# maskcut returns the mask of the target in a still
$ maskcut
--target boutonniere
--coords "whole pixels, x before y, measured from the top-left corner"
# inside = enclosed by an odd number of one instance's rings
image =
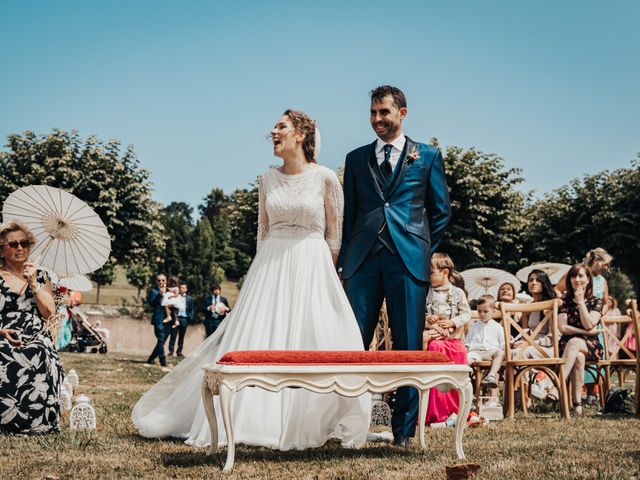
[[[404,160],[404,164],[410,165],[411,164],[415,161],[421,158],[420,157],[418,150],[414,145],[412,149],[406,156]]]

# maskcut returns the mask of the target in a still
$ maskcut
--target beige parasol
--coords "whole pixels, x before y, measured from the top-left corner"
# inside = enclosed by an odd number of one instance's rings
[[[556,285],[561,278],[571,267],[570,265],[559,263],[551,263],[548,262],[544,263],[538,263],[530,265],[519,270],[516,274],[517,278],[526,283],[530,272],[537,269],[544,271],[549,277],[552,284]]]
[[[3,207],[3,221],[18,220],[30,229],[36,238],[36,244],[30,255],[30,260],[48,270],[55,272],[61,277],[70,277],[76,274],[93,272],[101,267],[108,260],[111,249],[110,235],[100,217],[84,202],[73,195],[60,189],[42,185],[22,187],[12,193],[6,200]]]
[[[478,299],[481,295],[490,294],[497,298],[498,289],[503,283],[511,283],[517,293],[520,289],[520,282],[515,276],[508,272],[499,269],[483,267],[480,268],[475,268],[460,272],[465,281],[465,285],[470,299]]]

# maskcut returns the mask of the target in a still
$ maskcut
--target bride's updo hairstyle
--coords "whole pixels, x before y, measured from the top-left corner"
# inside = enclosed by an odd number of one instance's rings
[[[309,163],[317,163],[314,153],[315,149],[315,141],[316,121],[310,118],[305,112],[289,109],[282,114],[287,116],[292,123],[295,130],[305,135],[302,145],[304,156]]]

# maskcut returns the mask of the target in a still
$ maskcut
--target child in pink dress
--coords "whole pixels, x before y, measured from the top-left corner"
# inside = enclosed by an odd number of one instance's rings
[[[464,325],[471,320],[471,310],[466,295],[463,290],[451,284],[449,276],[454,269],[453,261],[447,254],[435,253],[431,260],[431,288],[426,299],[425,330],[423,336],[423,348],[430,351],[436,351],[444,353],[456,364],[467,364],[467,352],[462,340],[464,336]],[[457,391],[442,393],[435,388],[430,390],[426,420],[426,424],[443,422],[459,410],[459,397]]]

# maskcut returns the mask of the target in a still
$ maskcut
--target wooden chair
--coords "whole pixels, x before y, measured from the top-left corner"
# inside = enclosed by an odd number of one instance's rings
[[[476,405],[479,410],[480,404],[480,399],[482,391],[482,381],[491,368],[492,362],[483,360],[484,361],[476,361],[471,363],[470,366],[473,370],[472,377]],[[501,320],[501,312],[498,310],[494,310],[492,317],[495,320]],[[477,311],[473,309],[471,318],[471,322],[478,321],[479,317]],[[501,372],[504,378],[503,368],[499,371]]]
[[[505,334],[505,339],[510,339],[511,329],[515,329],[520,335],[526,347],[530,346],[536,349],[540,354],[541,358],[529,359],[516,359],[510,341],[505,341],[505,409],[507,418],[513,418],[515,411],[515,387],[522,382],[526,373],[532,369],[544,371],[555,385],[558,391],[562,417],[569,418],[569,407],[567,389],[564,381],[565,375],[565,361],[559,354],[559,334],[557,325],[558,311],[560,300],[556,299],[547,301],[522,304],[501,304],[502,323]],[[542,319],[536,328],[532,331],[527,331],[512,317],[515,312],[534,312],[539,311]],[[534,338],[548,325],[552,340],[552,350],[551,354],[534,342]],[[523,394],[523,403],[525,403]]]
[[[636,339],[640,338],[640,316],[638,312],[637,300],[627,300],[627,304],[629,308],[626,315],[609,317],[603,317],[601,322],[603,326],[603,330],[605,337],[605,344],[611,339],[616,343],[613,349],[608,349],[608,345],[605,346],[608,360],[607,371],[613,370],[617,373],[620,386],[622,387],[624,383],[624,373],[631,371],[635,371],[635,403],[636,415],[640,415],[640,355],[638,351],[631,350],[624,345],[626,341],[632,333],[636,336]],[[616,325],[626,325],[625,333],[621,339],[615,334],[615,330],[612,327]],[[622,351],[627,358],[619,358]],[[603,398],[606,391],[601,394]]]
[[[392,339],[386,307],[386,300],[383,304],[379,313],[379,320],[376,329],[375,329],[372,341],[369,347],[369,350],[375,351],[379,350],[382,343],[385,345],[383,349],[387,351],[392,350]]]

